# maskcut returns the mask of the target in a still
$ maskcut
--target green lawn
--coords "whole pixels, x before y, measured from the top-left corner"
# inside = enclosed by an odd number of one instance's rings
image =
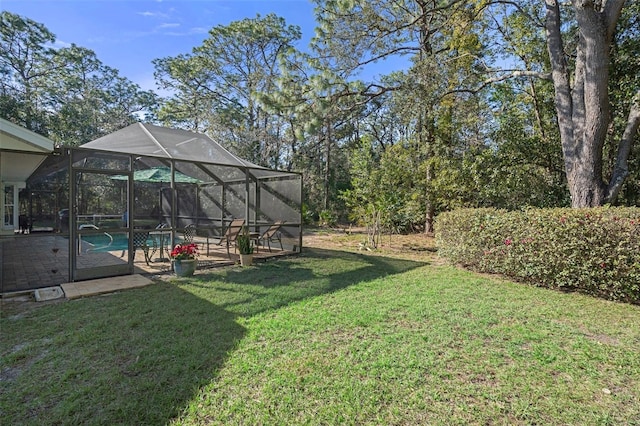
[[[640,307],[613,303],[576,294],[566,294],[516,284],[426,262],[310,248],[301,256],[263,263],[251,268],[228,268],[126,292],[66,302],[20,306],[8,301],[2,304],[0,348],[0,424],[281,424],[640,424]]]

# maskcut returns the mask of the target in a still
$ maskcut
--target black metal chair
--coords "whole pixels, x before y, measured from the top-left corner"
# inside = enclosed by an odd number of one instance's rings
[[[133,256],[135,259],[135,253],[138,249],[143,251],[145,259],[146,264],[149,265],[152,257],[157,250],[157,248],[155,240],[151,240],[153,245],[149,245],[149,231],[134,231],[133,238]]]
[[[31,218],[26,215],[22,214],[20,215],[19,216],[19,229],[21,234],[30,233],[32,230],[32,223]]]
[[[195,224],[190,224],[185,227],[183,234],[183,238],[185,243],[193,243],[196,235],[196,228]]]

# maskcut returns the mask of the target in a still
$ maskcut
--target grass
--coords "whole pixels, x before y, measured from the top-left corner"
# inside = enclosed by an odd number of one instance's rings
[[[0,415],[3,424],[443,424],[640,424],[640,307],[530,287],[427,262],[314,248],[297,257],[264,263],[252,268],[228,268],[112,295],[67,302],[20,306],[2,302],[0,350]]]

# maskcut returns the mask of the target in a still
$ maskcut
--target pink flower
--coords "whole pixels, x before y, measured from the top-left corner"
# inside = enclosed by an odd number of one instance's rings
[[[510,239],[505,239],[504,244],[506,245],[510,245],[512,244],[512,240]]]

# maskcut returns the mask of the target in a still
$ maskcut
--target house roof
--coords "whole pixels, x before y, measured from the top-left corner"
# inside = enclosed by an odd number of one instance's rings
[[[0,117],[0,150],[3,150],[0,154],[0,180],[7,181],[24,182],[33,173],[46,157],[46,155],[54,151],[54,142],[47,138],[6,120]]]
[[[18,125],[4,119],[0,118],[0,149],[12,150],[25,152],[42,153],[49,153],[53,152],[54,146],[54,142],[47,138]]]

